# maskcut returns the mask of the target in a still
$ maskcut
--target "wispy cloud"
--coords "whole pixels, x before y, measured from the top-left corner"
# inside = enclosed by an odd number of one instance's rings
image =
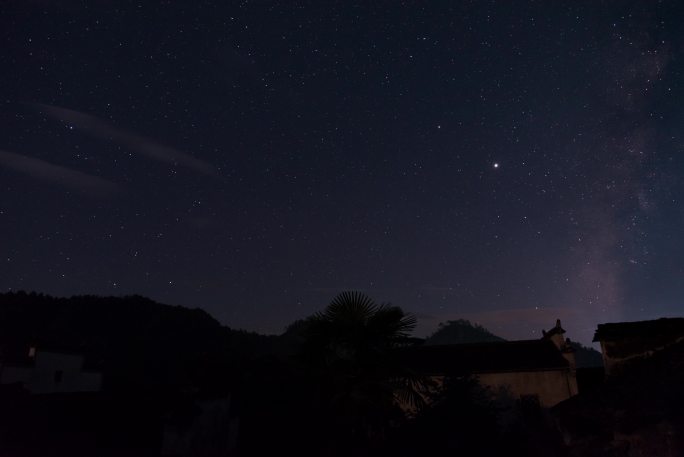
[[[61,107],[36,103],[32,103],[28,105],[57,120],[68,123],[80,129],[85,133],[97,138],[111,140],[119,143],[131,150],[161,162],[181,165],[203,174],[212,175],[216,173],[215,167],[211,164],[179,150],[160,144],[155,141],[140,135],[118,128],[99,118],[85,113]]]
[[[102,178],[94,176],[75,170],[65,167],[53,164],[43,160],[29,157],[11,152],[0,150],[0,165],[28,175],[34,178],[54,183],[95,196],[108,196],[119,192],[119,188],[116,184]]]

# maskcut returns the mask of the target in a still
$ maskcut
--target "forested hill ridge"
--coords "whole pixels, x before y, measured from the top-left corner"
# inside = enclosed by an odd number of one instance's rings
[[[504,342],[506,340],[492,333],[484,327],[464,319],[459,319],[440,323],[438,329],[424,341],[426,345],[459,344],[490,342]],[[586,347],[576,342],[569,343],[575,350],[576,362],[578,368],[591,367],[598,367],[603,365],[602,357],[599,352],[591,348]]]
[[[437,330],[430,336],[426,340],[425,345],[460,344],[488,342],[502,342],[507,340],[495,335],[480,325],[471,323],[471,322],[462,318],[457,320],[450,320],[445,323],[440,323]]]
[[[106,388],[171,389],[202,388],[212,378],[219,382],[216,376],[202,376],[209,371],[213,373],[229,372],[229,366],[245,358],[270,352],[277,337],[230,329],[222,325],[203,310],[161,304],[140,296],[116,297],[82,296],[58,298],[40,294],[20,292],[0,293],[0,347],[16,349],[33,344],[45,350],[79,352],[86,356],[90,365],[102,370],[108,383]]]
[[[23,349],[34,344],[44,350],[78,352],[85,355],[89,366],[104,372],[105,389],[165,390],[211,390],[228,388],[233,376],[237,376],[246,361],[268,354],[285,354],[296,345],[296,340],[286,334],[279,336],[269,336],[233,329],[222,325],[205,311],[161,304],[141,296],[115,297],[81,296],[58,298],[36,293],[10,292],[0,294],[0,351]],[[504,340],[483,328],[463,320],[444,323],[425,344],[448,344]],[[602,356],[597,352],[577,345],[578,366],[600,365]]]

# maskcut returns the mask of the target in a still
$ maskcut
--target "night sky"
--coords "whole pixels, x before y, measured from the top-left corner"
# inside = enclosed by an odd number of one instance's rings
[[[165,303],[201,307],[231,327],[278,334],[290,322],[322,309],[340,290],[359,290],[418,314],[422,335],[446,319],[469,318],[508,338],[533,338],[560,318],[570,337],[588,343],[597,323],[681,315],[684,302],[684,7],[679,1],[647,2],[357,2],[91,1],[9,0],[0,9],[0,290],[30,290],[62,296],[78,294],[144,295]]]

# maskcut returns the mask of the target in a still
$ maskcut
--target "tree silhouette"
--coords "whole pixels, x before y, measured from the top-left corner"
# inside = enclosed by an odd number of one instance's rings
[[[364,441],[382,435],[389,424],[402,419],[404,414],[400,407],[400,403],[419,409],[424,402],[423,393],[427,391],[426,381],[403,366],[395,350],[410,343],[410,332],[415,328],[416,318],[395,306],[374,303],[372,299],[359,292],[343,292],[332,300],[328,307],[300,324],[303,329],[303,342],[301,354],[305,363],[312,371],[322,387],[322,408],[336,426],[337,430],[346,443]]]

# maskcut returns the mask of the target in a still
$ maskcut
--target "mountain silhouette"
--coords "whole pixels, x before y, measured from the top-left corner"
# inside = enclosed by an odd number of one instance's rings
[[[440,323],[438,329],[430,336],[426,340],[424,344],[431,345],[463,344],[491,342],[503,342],[507,340],[492,333],[484,327],[464,319],[459,319]],[[569,343],[575,350],[576,363],[578,368],[595,367],[600,367],[603,365],[602,354],[592,348],[591,349],[573,341]]]
[[[242,359],[270,351],[275,338],[231,329],[222,325],[203,310],[161,304],[140,296],[116,297],[76,296],[69,298],[57,298],[36,293],[15,292],[0,294],[0,346],[5,353],[28,350],[29,345],[35,345],[40,350],[75,352],[83,354],[90,366],[102,372],[104,376],[104,388],[110,390],[130,389],[143,390],[192,390],[213,388],[228,382],[221,374],[227,376]]]

